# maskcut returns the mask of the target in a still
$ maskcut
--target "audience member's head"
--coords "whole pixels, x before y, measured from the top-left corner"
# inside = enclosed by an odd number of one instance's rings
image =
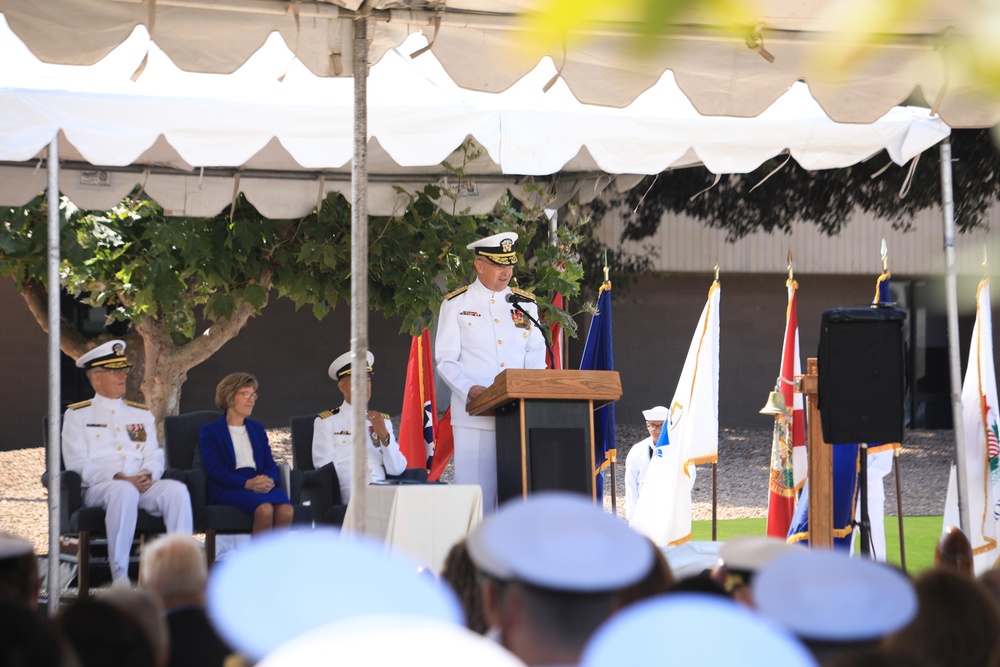
[[[26,540],[7,534],[0,534],[0,601],[16,604],[33,609],[37,608],[40,583],[37,563],[32,544]]]
[[[36,611],[25,606],[7,601],[0,601],[0,665],[7,667],[72,667],[76,665],[75,657],[66,643],[58,637],[46,619],[39,615]]]
[[[787,554],[803,550],[802,546],[788,543],[780,539],[762,536],[742,536],[726,541],[719,550],[720,563],[713,571],[713,578],[720,583],[725,591],[736,600],[744,604],[753,605],[750,585],[755,574],[762,568],[775,559]]]
[[[191,536],[178,533],[172,533],[159,538],[142,549],[139,586],[153,591],[162,601],[167,610],[180,605],[194,605],[203,606],[207,576],[205,556],[201,544]]]
[[[663,553],[652,541],[647,538],[648,546],[652,550],[654,557],[653,565],[647,575],[632,585],[624,588],[615,596],[615,610],[620,609],[644,599],[662,594],[672,590],[678,583],[675,579],[667,560]]]
[[[998,604],[1000,604],[1000,569],[992,569],[984,572],[976,578],[979,582]]]
[[[936,547],[934,557],[934,569],[949,569],[970,576],[974,575],[973,549],[970,542],[966,536],[959,528],[952,526],[944,531]]]
[[[153,650],[155,664],[159,666],[165,665],[169,657],[169,635],[163,615],[163,608],[159,597],[147,590],[138,590],[127,588],[112,588],[99,592],[99,600],[112,606],[137,623],[148,639]]]
[[[910,580],[895,568],[868,559],[854,558],[842,551],[804,549],[775,559],[759,570],[751,583],[752,594],[756,607],[761,614],[772,619],[802,639],[822,664],[841,653],[873,648],[887,635],[905,626],[916,615],[917,597]]]
[[[465,540],[461,540],[452,547],[446,557],[441,575],[442,579],[452,587],[462,604],[466,618],[466,627],[480,634],[484,634],[488,628],[485,618],[482,605],[482,595],[478,580],[478,572],[469,555]]]
[[[723,597],[729,599],[735,599],[725,588],[722,584],[714,578],[711,572],[706,570],[700,573],[685,578],[678,581],[670,592],[677,593],[702,594]]]
[[[816,663],[807,649],[792,635],[724,596],[671,593],[635,603],[616,614],[596,632],[583,652],[580,667],[659,667],[663,665],[777,665],[783,667],[813,667]]]
[[[916,615],[908,625],[886,638],[885,646],[894,651],[913,655],[940,667],[961,667],[973,665],[987,665],[997,646],[997,640],[1000,635],[1000,610],[990,594],[973,578],[955,571],[946,569],[933,569],[924,572],[913,581],[919,602]]]
[[[158,667],[150,639],[139,623],[109,603],[93,598],[88,598],[77,601],[61,611],[56,618],[56,626],[74,650],[82,667]]]
[[[655,558],[648,541],[616,518],[607,514],[589,499],[576,494],[547,492],[508,502],[473,531],[467,540],[470,557],[484,576],[483,602],[486,619],[504,647],[529,665],[552,664],[575,664],[591,634],[613,613],[616,594],[648,574]]]

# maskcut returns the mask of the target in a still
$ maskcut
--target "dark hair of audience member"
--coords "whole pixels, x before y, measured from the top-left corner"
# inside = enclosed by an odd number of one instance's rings
[[[37,607],[37,601],[39,586],[39,578],[37,560],[33,552],[24,555],[0,559],[0,600],[17,604],[33,609]]]
[[[452,547],[446,557],[442,572],[441,578],[450,585],[460,600],[465,613],[467,627],[472,631],[482,634],[486,632],[487,626],[483,608],[482,594],[478,581],[478,571],[468,554],[465,541],[461,540]]]
[[[56,626],[76,652],[81,667],[155,667],[154,653],[150,640],[138,623],[108,603],[89,598],[76,602],[60,612],[56,619]]]
[[[838,653],[830,659],[822,663],[823,667],[933,667],[927,661],[914,655],[890,650],[884,647],[875,647],[866,649],[852,650],[846,650]]]
[[[883,645],[894,652],[911,654],[940,667],[966,667],[974,665],[987,665],[1000,637],[1000,608],[989,593],[973,578],[952,570],[927,570],[915,579],[914,585],[918,598],[918,613],[907,626],[886,638]]]
[[[616,594],[614,603],[616,611],[641,600],[668,592],[674,589],[677,583],[666,559],[661,550],[650,540],[649,545],[654,554],[654,563],[648,574],[636,583],[621,590]]]
[[[706,570],[696,575],[678,580],[670,592],[675,593],[683,592],[688,593],[701,593],[711,595],[717,595],[731,599],[731,597],[726,591],[723,585],[714,579],[710,570]]]
[[[65,642],[61,641],[48,621],[34,610],[23,605],[0,600],[0,665],[7,667],[71,667],[76,665],[75,657]]]

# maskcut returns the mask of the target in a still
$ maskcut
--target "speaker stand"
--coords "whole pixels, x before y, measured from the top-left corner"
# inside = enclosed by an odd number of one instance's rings
[[[860,546],[859,551],[862,558],[872,558],[871,550],[870,519],[868,503],[867,453],[868,446],[867,443],[859,443],[860,469],[859,475],[860,495],[860,519],[859,523],[860,533]]]

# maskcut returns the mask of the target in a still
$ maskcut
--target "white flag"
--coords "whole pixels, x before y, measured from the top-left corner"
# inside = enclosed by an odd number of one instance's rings
[[[972,335],[968,366],[962,389],[963,423],[965,447],[965,462],[969,501],[970,541],[973,549],[975,572],[979,574],[994,567],[1000,558],[1000,552],[997,548],[997,528],[1000,523],[1000,509],[997,504],[1000,475],[998,464],[1000,457],[1000,431],[998,427],[998,403],[993,354],[990,291],[989,280],[982,280],[977,291],[977,316]],[[956,467],[953,463],[950,474],[944,516],[944,528],[959,526],[956,474]]]
[[[692,508],[691,495],[696,473],[695,464],[718,461],[719,319],[720,284],[716,281],[710,289],[707,301],[693,338],[673,399],[669,405],[669,416],[661,436],[661,442],[667,437],[670,443],[658,448],[651,461],[630,524],[633,528],[649,537],[658,547],[681,544],[691,539]]]

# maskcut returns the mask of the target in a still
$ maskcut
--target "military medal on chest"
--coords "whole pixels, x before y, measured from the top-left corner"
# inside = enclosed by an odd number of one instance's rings
[[[530,329],[531,325],[530,321],[526,317],[524,313],[516,309],[512,309],[511,314],[512,320],[515,327],[523,329]]]
[[[139,443],[147,441],[147,435],[144,424],[139,423],[137,424],[127,424],[126,426],[127,434],[131,441]]]

